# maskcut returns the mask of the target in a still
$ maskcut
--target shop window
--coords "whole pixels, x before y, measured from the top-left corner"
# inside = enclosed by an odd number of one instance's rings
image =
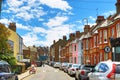
[[[115,52],[119,54],[120,54],[120,47],[115,47]]]

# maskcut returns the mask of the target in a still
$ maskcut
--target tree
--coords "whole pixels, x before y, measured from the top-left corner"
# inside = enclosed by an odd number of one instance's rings
[[[11,51],[11,50],[8,43],[8,37],[10,36],[10,32],[9,32],[8,28],[6,28],[4,24],[0,23],[0,59],[3,60],[7,61],[8,62],[12,65],[15,64],[16,60],[14,56],[13,55],[13,51]]]
[[[8,45],[7,41],[9,36],[10,36],[10,31],[9,33],[8,28],[5,27],[3,23],[2,25],[0,22],[0,52],[2,52],[3,54],[4,50],[4,49],[8,49]]]

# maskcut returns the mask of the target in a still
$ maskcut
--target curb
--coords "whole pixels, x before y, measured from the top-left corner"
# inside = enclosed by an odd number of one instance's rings
[[[27,77],[33,74],[29,74],[29,71],[27,71],[19,75],[18,76],[18,80],[22,80]]]
[[[33,74],[28,74],[30,75],[25,76],[19,80],[22,80],[27,77]]]

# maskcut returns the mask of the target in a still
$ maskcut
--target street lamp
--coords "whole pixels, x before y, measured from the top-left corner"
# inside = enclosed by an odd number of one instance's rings
[[[82,20],[84,24],[85,20],[86,21],[86,25],[88,25],[88,20],[89,19],[85,18]]]

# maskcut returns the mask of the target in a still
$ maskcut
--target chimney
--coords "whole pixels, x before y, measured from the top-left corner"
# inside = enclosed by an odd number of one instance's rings
[[[55,40],[54,39],[53,44],[55,44]]]
[[[104,19],[105,21],[104,16],[97,16],[97,18],[96,23],[99,24],[100,24]]]
[[[84,28],[84,32],[87,33],[90,29],[90,25],[85,25]]]
[[[75,39],[75,34],[74,33],[70,33],[70,35],[69,36],[71,41]]]
[[[67,39],[66,36],[63,36],[63,40],[66,40]]]
[[[120,0],[117,0],[117,3],[115,4],[116,6],[116,14],[119,14],[120,12]]]
[[[9,29],[14,30],[12,31],[16,32],[16,23],[14,22],[9,24]]]
[[[80,31],[76,31],[76,38],[80,38]]]

